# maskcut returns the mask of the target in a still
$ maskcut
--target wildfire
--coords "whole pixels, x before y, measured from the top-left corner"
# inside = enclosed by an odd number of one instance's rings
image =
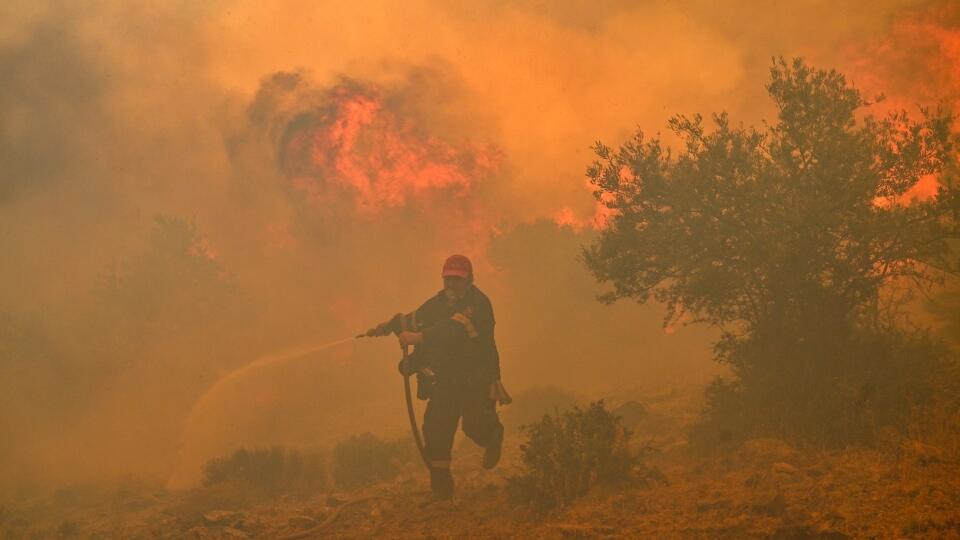
[[[388,105],[394,97],[371,85],[343,83],[329,90],[323,102],[311,111],[290,121],[281,151],[281,160],[293,186],[317,204],[325,204],[346,194],[351,197],[359,214],[375,215],[384,209],[404,206],[412,198],[420,199],[441,196],[446,200],[468,197],[476,182],[497,174],[502,157],[494,146],[468,142],[454,143],[432,135],[427,127],[399,113]]]
[[[570,207],[564,207],[553,215],[553,220],[556,225],[562,228],[569,228],[576,232],[579,232],[585,229],[592,229],[599,230],[604,228],[609,219],[616,213],[602,202],[597,202],[594,206],[594,212],[593,216],[584,218],[579,217]],[[607,194],[603,194],[604,200],[608,198]]]
[[[960,4],[944,3],[938,6],[908,11],[899,18],[884,37],[866,45],[859,43],[851,48],[848,54],[853,58],[850,71],[852,78],[868,95],[884,93],[885,99],[870,108],[875,115],[900,110],[915,110],[920,105],[935,106],[940,104],[957,113],[960,104]],[[885,207],[891,204],[907,204],[936,197],[940,186],[938,178],[932,174],[922,178],[908,191],[894,200],[880,198],[874,201],[878,206]]]
[[[569,228],[577,232],[587,229],[601,230],[607,226],[609,220],[616,215],[616,211],[610,208],[607,204],[613,201],[613,195],[609,193],[599,193],[599,198],[594,204],[592,217],[581,217],[569,207],[564,207],[553,214],[553,220],[556,225],[562,228]],[[619,172],[621,182],[626,183],[636,182],[636,179],[628,167],[622,167]],[[597,188],[589,181],[584,181],[585,188],[596,198],[598,193]]]

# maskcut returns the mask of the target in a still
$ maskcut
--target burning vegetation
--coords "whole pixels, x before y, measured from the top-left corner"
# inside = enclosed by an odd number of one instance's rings
[[[386,93],[377,87],[352,80],[345,80],[321,92],[310,109],[295,112],[278,135],[278,158],[281,169],[294,188],[302,192],[319,208],[346,197],[355,201],[356,211],[361,214],[373,214],[384,209],[404,206],[410,198],[417,198],[427,204],[467,198],[476,183],[498,173],[500,157],[495,148],[466,141],[460,144],[448,142],[416,126],[410,117],[398,113],[403,95]],[[274,75],[265,91],[277,87],[289,92],[304,84],[299,74]]]

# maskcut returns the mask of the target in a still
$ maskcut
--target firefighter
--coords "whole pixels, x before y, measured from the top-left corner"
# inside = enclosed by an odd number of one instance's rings
[[[417,374],[417,396],[428,400],[422,427],[426,454],[431,476],[431,491],[435,499],[447,500],[453,497],[454,485],[450,471],[451,451],[458,424],[461,420],[464,433],[484,449],[483,466],[488,469],[495,467],[500,459],[504,431],[496,410],[497,401],[506,405],[510,400],[500,381],[499,356],[494,337],[494,316],[491,301],[473,282],[473,271],[471,261],[463,255],[453,255],[446,260],[442,269],[443,289],[412,313],[400,315],[370,331],[375,334],[397,333],[401,345],[414,345],[414,351],[399,367],[402,373]]]

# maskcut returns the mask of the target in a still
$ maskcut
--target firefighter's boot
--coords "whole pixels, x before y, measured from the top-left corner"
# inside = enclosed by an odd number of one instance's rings
[[[435,468],[430,468],[431,480],[431,486],[432,498],[435,500],[448,500],[452,499],[454,490],[454,482],[449,468]]]
[[[486,446],[483,458],[482,465],[485,469],[493,469],[498,463],[501,457],[502,449],[502,445],[504,437],[504,428],[502,424],[498,424],[493,437],[489,444]]]

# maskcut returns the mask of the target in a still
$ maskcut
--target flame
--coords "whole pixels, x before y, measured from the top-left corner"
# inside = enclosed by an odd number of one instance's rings
[[[960,106],[960,4],[945,3],[936,6],[905,11],[892,25],[889,32],[881,38],[865,44],[859,43],[850,46],[847,53],[852,59],[848,72],[866,96],[883,94],[884,99],[870,106],[871,113],[882,115],[899,110],[916,111],[919,105],[935,106],[940,103],[949,110],[957,111]],[[895,205],[907,205],[937,197],[941,185],[937,175],[926,175],[902,195],[895,197],[879,197],[873,201],[876,206],[885,208]]]
[[[581,217],[569,207],[563,207],[553,215],[553,220],[556,225],[561,228],[568,228],[576,232],[580,232],[587,229],[601,230],[605,228],[609,220],[616,212],[608,207],[602,202],[598,202],[594,204],[594,212],[592,216],[588,217]],[[602,194],[604,200],[608,199],[608,194]]]
[[[876,113],[915,108],[919,104],[934,104],[941,102],[955,110],[960,101],[960,4],[945,3],[938,6],[906,11],[897,18],[886,35],[867,43],[856,42],[847,47],[847,56],[851,58],[848,72],[853,80],[870,95],[883,93],[886,99],[874,105]]]
[[[909,189],[901,195],[885,197],[878,196],[873,199],[873,205],[879,208],[889,208],[893,206],[907,206],[915,202],[922,202],[937,197],[940,189],[941,185],[936,175],[929,174],[922,177]]]
[[[320,206],[347,195],[353,200],[358,215],[375,215],[386,209],[405,206],[410,200],[437,197],[460,199],[468,197],[477,183],[498,173],[502,159],[500,152],[493,145],[468,142],[454,143],[435,136],[424,126],[387,105],[393,96],[371,85],[343,83],[331,89],[323,102],[309,114],[313,121],[303,122],[303,114],[289,123],[281,158],[292,186]]]
[[[588,180],[584,182],[586,188],[596,200],[593,206],[593,215],[588,217],[580,217],[571,207],[563,207],[553,215],[553,221],[559,227],[573,229],[576,233],[586,229],[601,230],[607,226],[611,218],[615,216],[617,211],[609,207],[609,203],[613,202],[615,196],[610,193],[600,191]],[[627,166],[622,166],[618,173],[621,183],[626,184],[638,181]]]
[[[577,231],[581,230],[583,224],[570,207],[564,207],[554,215],[554,221],[557,226],[561,227],[567,227]]]

